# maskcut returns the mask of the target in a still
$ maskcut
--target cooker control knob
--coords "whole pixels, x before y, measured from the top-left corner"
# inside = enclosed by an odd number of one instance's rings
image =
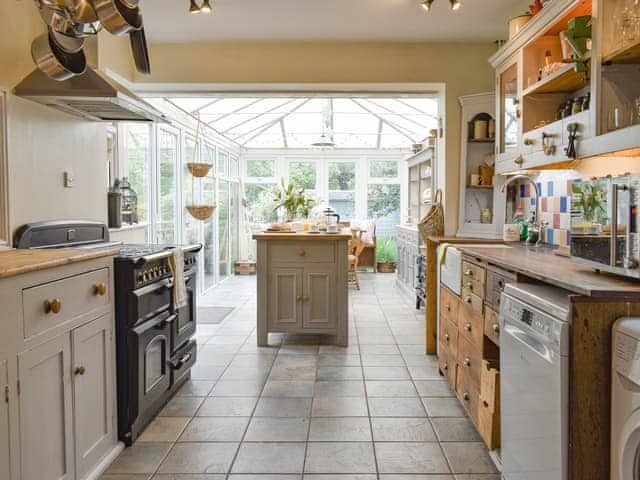
[[[138,272],[136,278],[136,279],[138,283],[142,283],[144,281],[143,274],[142,272]]]
[[[145,282],[149,280],[149,276],[148,272],[145,271],[143,274],[143,279]]]
[[[627,269],[634,269],[638,268],[639,263],[637,262],[639,261],[631,257],[625,257],[624,260],[624,267]]]

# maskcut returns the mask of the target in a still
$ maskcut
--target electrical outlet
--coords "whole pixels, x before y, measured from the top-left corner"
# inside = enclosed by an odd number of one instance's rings
[[[64,187],[67,188],[73,188],[75,185],[75,178],[71,172],[65,170],[64,175]]]

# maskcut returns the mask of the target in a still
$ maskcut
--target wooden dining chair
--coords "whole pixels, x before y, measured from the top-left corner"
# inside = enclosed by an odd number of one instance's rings
[[[358,275],[357,268],[358,270],[359,257],[365,247],[361,239],[362,232],[354,229],[352,232],[352,236],[348,244],[348,281],[356,286],[356,290],[360,290]]]

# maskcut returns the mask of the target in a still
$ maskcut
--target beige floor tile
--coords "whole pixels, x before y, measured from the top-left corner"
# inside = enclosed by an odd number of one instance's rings
[[[372,397],[368,399],[370,415],[373,417],[426,417],[426,412],[419,397],[410,397],[406,398],[402,397],[389,398],[383,397]]]
[[[379,442],[394,442],[398,441],[405,442],[434,442],[437,440],[431,424],[427,418],[371,418],[374,441]]]
[[[191,418],[189,417],[157,417],[147,426],[142,435],[138,438],[137,442],[175,442],[178,438]]]
[[[154,473],[171,448],[172,444],[168,443],[137,443],[130,447],[125,449],[107,470],[106,474],[135,474]]]
[[[467,443],[461,442],[456,443],[442,443],[441,445],[454,473],[471,474],[491,474],[498,473],[488,453],[484,444],[480,442]]]
[[[227,473],[232,462],[238,447],[238,443],[177,443],[173,448],[165,460],[160,467],[159,473],[184,473],[188,474],[197,473]]]
[[[241,442],[251,417],[195,417],[190,422],[180,437],[179,442]]]
[[[438,443],[384,443],[376,442],[375,446],[379,469],[380,473],[389,474],[393,473],[398,474],[412,473],[419,474],[434,474],[451,473],[444,456]]]
[[[308,446],[305,465],[305,473],[339,473],[343,474],[354,473],[376,473],[376,466],[373,448],[373,444],[368,442],[348,443],[350,442],[335,442],[337,443],[324,442],[316,443],[310,442]]]
[[[289,398],[267,397],[262,397],[258,402],[254,415],[257,417],[297,417],[299,418],[311,416],[311,410],[312,398]]]
[[[369,419],[365,417],[346,417],[326,418],[318,417],[312,419],[309,435],[309,441],[348,442],[372,442],[371,427]]]
[[[366,400],[364,397],[317,397],[313,399],[312,410],[312,417],[348,417],[367,416],[368,412]]]
[[[257,397],[208,397],[203,403],[197,414],[199,416],[216,416],[220,417],[241,416],[251,416],[257,402]]]
[[[250,442],[305,442],[308,436],[309,422],[308,418],[284,418],[254,417],[251,421],[244,440]]]
[[[256,474],[263,473],[267,474],[278,473],[302,473],[306,446],[304,442],[298,443],[249,443],[245,442],[241,446],[236,459],[232,468],[232,473],[252,473]]]

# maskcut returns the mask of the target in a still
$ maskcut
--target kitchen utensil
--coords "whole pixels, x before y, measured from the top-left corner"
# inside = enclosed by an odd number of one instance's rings
[[[73,37],[57,32],[52,29],[51,32],[52,37],[58,47],[67,53],[75,53],[79,52],[82,48],[84,44],[84,38]]]
[[[608,115],[607,126],[608,131],[612,131],[628,127],[632,122],[632,116],[633,118],[632,110],[626,106],[617,106],[609,109]]]
[[[475,120],[473,130],[473,138],[477,140],[483,140],[487,138],[488,130],[488,120]]]
[[[524,26],[532,17],[531,13],[527,13],[514,17],[508,21],[509,36],[510,40],[517,35]]]
[[[75,23],[93,23],[98,21],[98,17],[91,0],[65,0],[65,5]]]
[[[63,50],[56,44],[51,31],[39,36],[32,42],[31,49],[32,58],[40,70],[52,79],[60,81],[66,80],[76,75],[79,75],[85,72],[87,64],[85,55],[82,50],[75,53],[68,53]]]
[[[57,32],[72,36],[75,34],[75,24],[71,16],[67,10],[63,8],[60,8],[46,4],[41,4],[39,9],[40,11],[40,15],[45,24]]]
[[[149,56],[144,27],[139,30],[134,30],[129,33],[131,48],[137,71],[143,74],[151,74]]]
[[[121,0],[94,0],[94,6],[99,20],[106,30],[115,35],[120,36],[142,28],[142,16],[137,6],[133,7]]]

